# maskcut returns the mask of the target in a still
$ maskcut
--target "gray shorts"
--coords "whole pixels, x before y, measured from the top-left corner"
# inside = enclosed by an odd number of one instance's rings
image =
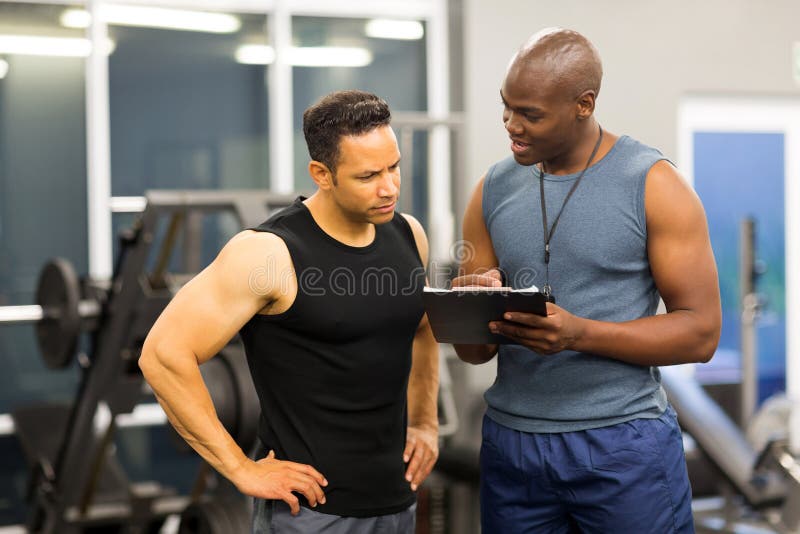
[[[345,517],[317,512],[301,506],[300,513],[296,516],[291,515],[289,506],[284,501],[257,499],[255,503],[252,530],[253,534],[307,534],[323,532],[330,534],[413,534],[415,529],[416,503],[398,513],[372,517]]]

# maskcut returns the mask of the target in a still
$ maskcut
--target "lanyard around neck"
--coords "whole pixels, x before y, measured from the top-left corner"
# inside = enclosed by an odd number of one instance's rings
[[[544,260],[546,268],[546,273],[545,282],[542,293],[552,302],[552,290],[549,283],[550,243],[560,218],[568,201],[576,189],[598,151],[603,137],[603,132],[602,127],[598,125],[599,129],[599,136],[590,156],[585,166],[577,178],[568,192],[557,214],[552,226],[548,229],[547,214],[544,187],[544,161],[542,161],[539,171],[539,176],[541,207],[543,227],[544,255]]]

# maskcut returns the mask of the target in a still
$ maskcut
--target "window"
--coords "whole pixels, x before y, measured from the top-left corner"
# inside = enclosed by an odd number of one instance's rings
[[[39,270],[49,257],[62,256],[71,261],[79,272],[87,271],[87,204],[84,63],[91,47],[82,30],[64,28],[58,20],[65,6],[0,2],[0,305],[32,304]],[[60,372],[46,371],[40,359],[31,325],[0,326],[0,348],[4,371],[0,377],[0,413],[7,412],[15,405],[26,401],[68,398],[78,381],[74,369]]]
[[[315,187],[307,172],[309,158],[302,132],[302,114],[307,107],[329,92],[345,89],[358,89],[372,92],[386,100],[395,115],[399,112],[427,110],[425,25],[417,21],[401,21],[400,30],[406,27],[405,39],[399,39],[397,31],[393,34],[385,30],[381,33],[375,30],[377,19],[338,19],[311,17],[294,17],[292,21],[294,56],[289,58],[293,65],[293,119],[295,135],[295,190],[300,191],[313,191]],[[424,160],[417,158],[421,169],[425,169]]]

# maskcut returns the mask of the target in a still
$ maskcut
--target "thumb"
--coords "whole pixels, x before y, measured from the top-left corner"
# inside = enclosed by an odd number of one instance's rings
[[[267,459],[274,459],[275,457],[275,455],[274,450],[270,450],[266,458]]]

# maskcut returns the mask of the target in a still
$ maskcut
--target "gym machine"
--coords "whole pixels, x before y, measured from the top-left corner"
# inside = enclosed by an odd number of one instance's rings
[[[755,221],[746,218],[740,225],[740,271],[742,375],[740,393],[740,426],[736,424],[691,376],[679,369],[666,367],[661,369],[663,384],[678,415],[682,428],[690,434],[696,444],[722,476],[722,507],[694,512],[697,532],[738,532],[747,527],[767,528],[778,533],[800,533],[800,459],[789,446],[789,424],[792,412],[797,409],[787,397],[780,395],[769,398],[756,410],[758,396],[756,326],[763,300],[756,290],[756,279],[765,269],[755,258]]]
[[[273,212],[292,203],[292,196],[253,191],[153,191],[146,193],[146,207],[131,229],[120,235],[119,250],[111,281],[80,280],[67,260],[53,259],[41,270],[36,295],[38,306],[13,306],[0,308],[0,324],[35,323],[37,341],[45,363],[52,369],[63,369],[73,362],[82,333],[89,334],[89,348],[77,358],[82,377],[72,406],[48,404],[25,406],[12,413],[16,432],[31,469],[28,498],[30,513],[26,526],[31,533],[62,534],[105,531],[135,533],[158,532],[168,515],[181,514],[181,532],[233,533],[249,531],[248,501],[223,481],[211,482],[212,470],[204,463],[191,495],[186,497],[158,485],[130,483],[115,455],[113,444],[117,415],[131,413],[148,389],[138,368],[138,358],[148,330],[176,292],[195,273],[175,274],[168,271],[180,232],[184,230],[184,243],[198,245],[196,217],[218,212],[233,212],[241,228],[260,224]],[[250,451],[255,443],[259,406],[242,348],[235,341],[201,368],[220,418],[244,451]],[[216,486],[214,499],[207,499],[207,487]],[[161,239],[159,231],[166,220],[166,231]]]

